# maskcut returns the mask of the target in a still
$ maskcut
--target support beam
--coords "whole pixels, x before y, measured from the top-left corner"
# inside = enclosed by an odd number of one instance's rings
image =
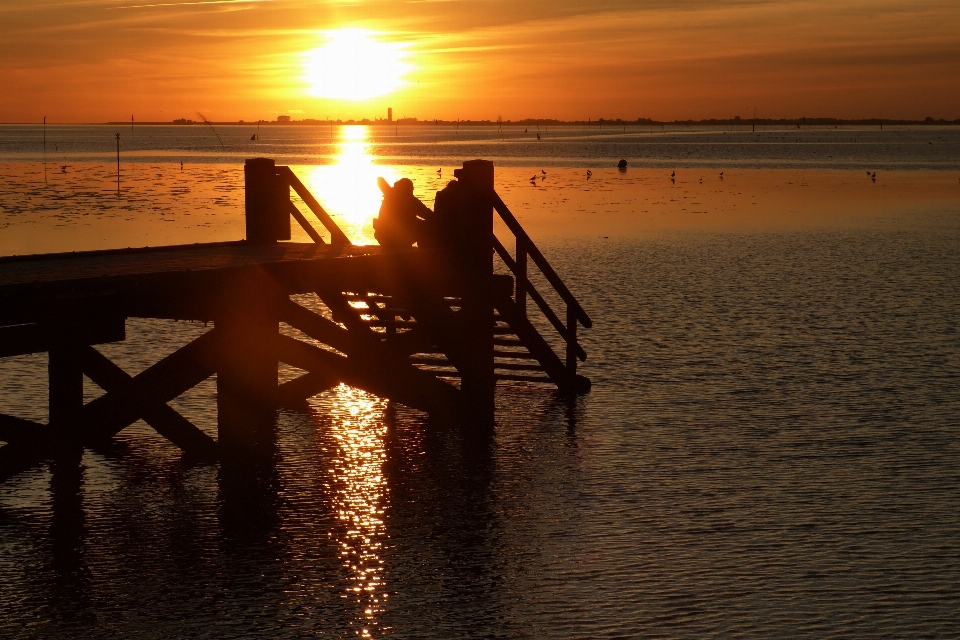
[[[351,339],[347,331],[334,322],[307,309],[288,298],[284,298],[280,303],[279,314],[280,320],[310,337],[336,349],[344,353],[348,352]]]
[[[161,435],[190,455],[203,460],[214,460],[217,456],[217,442],[165,403],[142,407],[142,419]],[[96,384],[107,392],[123,393],[129,389],[134,378],[91,346],[87,346],[81,350],[81,363],[85,374]]]
[[[392,360],[382,351],[383,360],[372,356],[360,359],[344,357],[286,336],[281,335],[279,353],[281,361],[307,371],[328,374],[347,384],[426,412],[444,419],[451,419],[458,410],[460,393],[456,388],[421,370],[417,369],[403,360]]]
[[[278,364],[279,310],[284,298],[274,280],[264,270],[254,268],[243,271],[225,285],[221,296],[217,301],[216,329],[220,334],[222,348],[217,370],[218,439],[221,450],[227,449],[243,456],[269,450],[274,446],[278,382]]]
[[[0,327],[0,358],[49,351],[52,345],[63,342],[89,345],[123,341],[125,337],[125,322],[123,317],[107,317],[86,320],[79,322],[75,320],[66,325],[54,326],[33,323]]]
[[[339,384],[340,380],[333,373],[322,371],[316,371],[307,373],[280,385],[278,389],[279,406],[291,409],[298,409],[304,406],[306,399],[319,394]]]
[[[14,444],[23,444],[40,445],[54,443],[56,432],[46,425],[4,414],[0,414],[0,440]]]
[[[48,414],[48,422],[56,428],[65,428],[68,423],[74,422],[83,406],[83,374],[78,357],[78,347],[67,342],[51,346],[48,356],[48,393],[49,397]]]
[[[83,440],[108,438],[144,416],[144,409],[166,403],[203,381],[216,371],[220,353],[220,336],[217,328],[201,336],[132,378],[129,385],[124,389],[107,393],[85,405],[80,412],[79,417]]]
[[[51,456],[51,449],[24,443],[11,443],[0,447],[0,483],[4,482],[9,479],[40,464]]]

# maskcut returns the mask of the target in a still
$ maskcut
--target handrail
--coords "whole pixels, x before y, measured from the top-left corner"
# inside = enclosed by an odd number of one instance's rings
[[[581,361],[586,361],[586,354],[577,341],[575,336],[571,336],[567,328],[533,285],[526,277],[518,272],[517,264],[499,240],[494,235],[493,240],[493,246],[504,262],[518,278],[524,278],[522,290],[529,294],[532,299],[536,302],[544,314],[564,340],[573,347],[576,355]]]
[[[291,201],[287,201],[289,212],[316,244],[326,244],[320,235],[303,215],[295,204]]]
[[[331,245],[352,245],[352,243],[298,178],[288,166],[278,166],[277,170],[285,176],[290,187],[294,190],[317,217],[324,226],[331,233]]]
[[[489,189],[486,194],[501,217],[517,238],[522,240],[525,245],[527,253],[531,256],[536,264],[547,279],[585,328],[592,328],[592,321],[585,311],[552,267],[533,242],[515,217],[495,191]]]

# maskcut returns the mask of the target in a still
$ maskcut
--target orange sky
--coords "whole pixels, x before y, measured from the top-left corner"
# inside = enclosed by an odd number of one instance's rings
[[[92,122],[129,119],[131,113],[140,121],[194,118],[199,110],[212,120],[271,119],[282,113],[298,118],[374,118],[393,106],[395,117],[482,119],[540,117],[567,119],[648,117],[667,119],[751,116],[754,105],[760,117],[960,118],[960,4],[955,0],[808,2],[603,1],[509,2],[502,0],[341,1],[247,0],[4,0],[0,8],[0,121],[5,122]],[[305,53],[330,41],[329,33],[342,28],[365,29],[404,54],[403,85],[387,95],[356,101],[311,96]]]

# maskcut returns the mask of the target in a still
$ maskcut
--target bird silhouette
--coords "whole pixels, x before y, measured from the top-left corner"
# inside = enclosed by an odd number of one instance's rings
[[[874,171],[871,177],[874,178],[876,178],[876,172]]]
[[[439,175],[443,174],[442,173],[442,167],[435,172]]]
[[[675,176],[675,172],[674,170],[671,174],[671,178],[674,178]]]
[[[61,172],[65,174],[66,173],[67,165],[63,165],[59,168],[61,168]]]
[[[586,179],[589,180],[592,176],[592,172],[591,170],[587,170],[586,175]]]
[[[534,175],[529,179],[532,181],[536,181],[537,177],[538,176]]]
[[[544,175],[546,175],[546,174],[545,170],[541,169],[541,173]]]
[[[868,170],[867,169],[866,174],[869,176],[871,172]]]
[[[724,174],[724,173],[722,170],[719,175],[722,178]]]

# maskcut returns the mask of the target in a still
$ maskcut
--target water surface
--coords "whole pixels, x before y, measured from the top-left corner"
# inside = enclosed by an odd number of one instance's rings
[[[595,168],[528,165],[498,170],[498,188],[594,319],[594,329],[582,332],[592,392],[572,400],[530,386],[500,388],[495,433],[489,441],[344,385],[314,398],[304,412],[279,411],[276,464],[253,477],[228,466],[191,465],[142,422],[122,432],[112,449],[84,452],[79,474],[63,464],[40,467],[0,486],[0,636],[20,638],[295,637],[537,638],[670,636],[877,637],[953,636],[960,625],[960,344],[957,314],[960,303],[960,199],[956,177],[944,171],[881,171],[875,180],[854,168],[734,170],[725,165],[681,170]],[[97,159],[44,184],[34,161],[8,159],[4,172],[33,171],[32,187],[3,182],[4,237],[11,234],[42,249],[99,240],[81,230],[128,225],[129,237],[150,240],[166,224],[177,239],[192,229],[206,240],[242,230],[239,167],[210,163],[203,167],[143,162],[119,200],[109,200],[109,166]],[[133,375],[205,330],[201,324],[128,319],[126,342],[99,348]],[[0,411],[45,421],[45,355],[0,362]],[[448,168],[359,161],[352,173],[362,185],[369,170],[411,175],[425,199],[449,177]],[[170,404],[213,436],[216,432],[215,385],[211,379]],[[361,235],[369,219],[367,194],[346,198],[339,214]],[[336,183],[336,163],[313,163],[295,168],[318,185]]]

